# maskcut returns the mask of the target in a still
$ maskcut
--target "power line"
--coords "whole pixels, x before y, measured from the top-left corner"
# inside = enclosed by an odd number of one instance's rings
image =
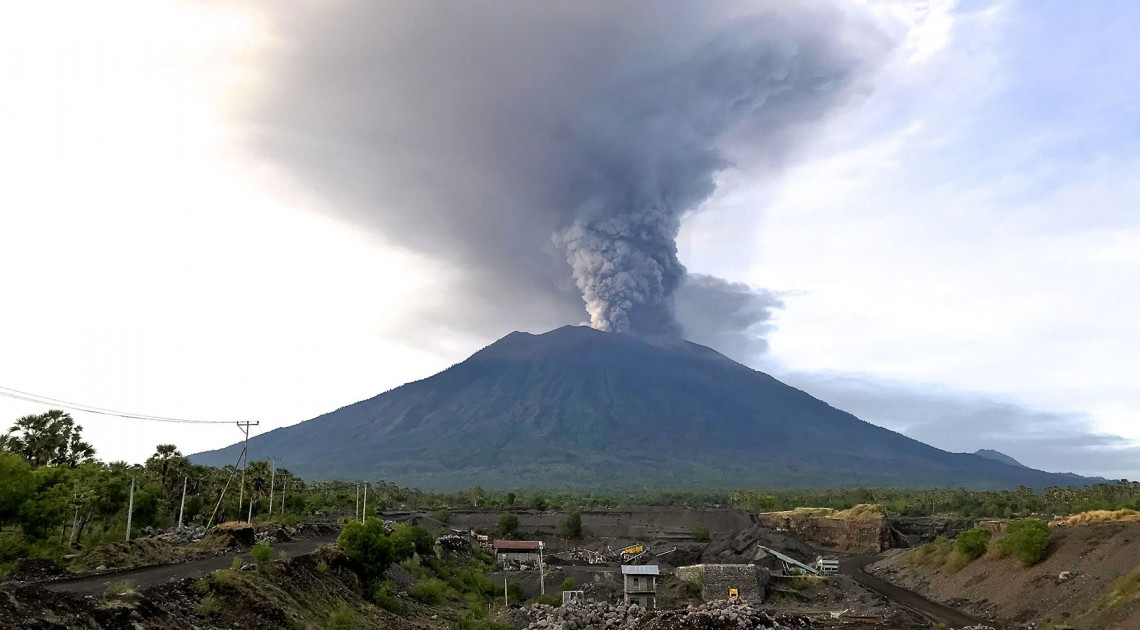
[[[232,421],[216,421],[173,418],[117,411],[78,403],[73,403],[57,399],[3,387],[0,387],[0,395],[25,401],[79,411],[124,418],[158,422],[196,424],[232,424]]]

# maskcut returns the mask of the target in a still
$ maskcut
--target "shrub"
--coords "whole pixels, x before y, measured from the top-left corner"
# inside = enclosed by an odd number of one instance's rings
[[[692,529],[692,536],[693,540],[701,542],[708,542],[711,538],[711,533],[707,525],[701,522],[697,522]]]
[[[546,510],[548,504],[544,497],[540,495],[536,495],[532,502],[532,506],[536,509],[542,511]]]
[[[1044,559],[1051,536],[1047,523],[1043,520],[1032,518],[1027,518],[1010,523],[1007,529],[1007,534],[1002,540],[1002,548],[1006,553],[1016,556],[1023,565],[1028,566],[1035,564]]]
[[[385,580],[376,582],[373,584],[370,592],[371,600],[379,607],[390,612],[399,613],[403,610],[403,604],[397,595],[395,585],[390,581]]]
[[[449,524],[451,516],[450,511],[446,508],[439,508],[434,514],[434,518],[445,526]]]
[[[220,599],[212,595],[206,595],[200,602],[197,607],[197,615],[204,617],[208,617],[218,613],[222,610],[222,603]]]
[[[357,625],[357,620],[355,612],[349,607],[347,603],[341,602],[335,611],[331,613],[329,617],[328,628],[331,630],[353,630]]]
[[[413,598],[422,603],[428,605],[435,605],[443,601],[445,597],[447,586],[443,581],[435,578],[419,580],[409,591],[409,595]]]
[[[971,560],[979,558],[986,552],[988,544],[992,537],[992,532],[984,527],[975,527],[959,534],[955,542],[955,550],[962,555]]]
[[[543,604],[549,606],[556,607],[561,605],[561,599],[557,597],[552,594],[547,594],[545,595],[540,595],[536,600],[538,604]]]
[[[1010,554],[1005,549],[1003,543],[1005,538],[998,538],[994,537],[987,543],[986,558],[1003,558]]]
[[[973,559],[960,551],[956,549],[947,556],[944,566],[950,572],[955,573],[966,567]]]
[[[563,536],[572,539],[577,539],[582,537],[582,522],[580,513],[576,510],[560,523],[560,529]]]
[[[240,557],[235,557],[231,564],[231,570],[237,571],[241,569],[244,563]]]
[[[576,583],[574,579],[568,577],[562,582],[560,586],[560,590],[565,591],[573,591],[577,589]]]
[[[509,512],[504,512],[499,518],[498,523],[498,527],[501,534],[505,537],[511,537],[516,533],[519,523],[519,519],[517,515]]]
[[[379,577],[395,559],[393,545],[384,528],[382,521],[375,518],[368,518],[364,524],[354,521],[347,524],[337,540],[338,547],[350,558],[360,563],[368,577]]]
[[[255,562],[261,567],[262,567],[270,561],[272,552],[270,545],[266,540],[259,541],[252,549],[251,554]]]
[[[422,557],[434,555],[434,537],[423,527],[406,524],[397,524],[391,536],[393,547],[394,561],[400,561],[411,556],[413,552],[417,553]]]

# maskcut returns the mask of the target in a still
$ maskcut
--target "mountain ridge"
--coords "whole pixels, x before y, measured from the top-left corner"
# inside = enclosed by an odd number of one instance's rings
[[[514,331],[443,371],[293,426],[274,430],[251,439],[251,448],[274,453],[294,473],[313,479],[379,478],[425,489],[554,487],[635,488],[778,486],[961,486],[983,488],[1080,484],[1084,478],[1015,467],[972,454],[949,453],[864,421],[704,346],[685,341],[655,341],[567,325],[540,335]],[[242,448],[239,444],[192,456],[194,462],[222,465],[232,463]]]

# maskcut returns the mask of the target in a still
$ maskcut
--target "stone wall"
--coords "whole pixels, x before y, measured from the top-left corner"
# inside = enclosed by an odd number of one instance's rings
[[[701,586],[701,596],[704,601],[721,600],[728,599],[730,589],[737,589],[740,600],[759,602],[764,600],[766,587],[770,577],[768,569],[751,564],[701,564],[677,568],[676,573],[679,578],[691,582],[699,582]]]

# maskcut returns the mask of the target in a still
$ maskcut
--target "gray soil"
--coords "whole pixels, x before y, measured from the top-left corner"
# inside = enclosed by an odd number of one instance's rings
[[[942,623],[952,628],[960,628],[984,624],[986,623],[948,606],[929,600],[914,592],[895,585],[865,572],[863,568],[881,558],[872,554],[843,557],[840,562],[841,571],[863,586],[879,593],[890,600],[912,611],[933,623]]]
[[[235,551],[225,554],[178,564],[173,564],[120,571],[104,572],[96,575],[78,576],[55,581],[44,585],[47,589],[58,592],[71,592],[95,595],[104,593],[109,585],[126,581],[137,587],[153,586],[171,581],[200,575],[213,571],[230,567],[235,557],[242,558],[246,563],[254,562],[248,551]],[[272,548],[274,557],[282,553],[287,557],[294,557],[312,552],[322,545],[335,542],[336,536],[323,536],[309,539],[274,544]]]

